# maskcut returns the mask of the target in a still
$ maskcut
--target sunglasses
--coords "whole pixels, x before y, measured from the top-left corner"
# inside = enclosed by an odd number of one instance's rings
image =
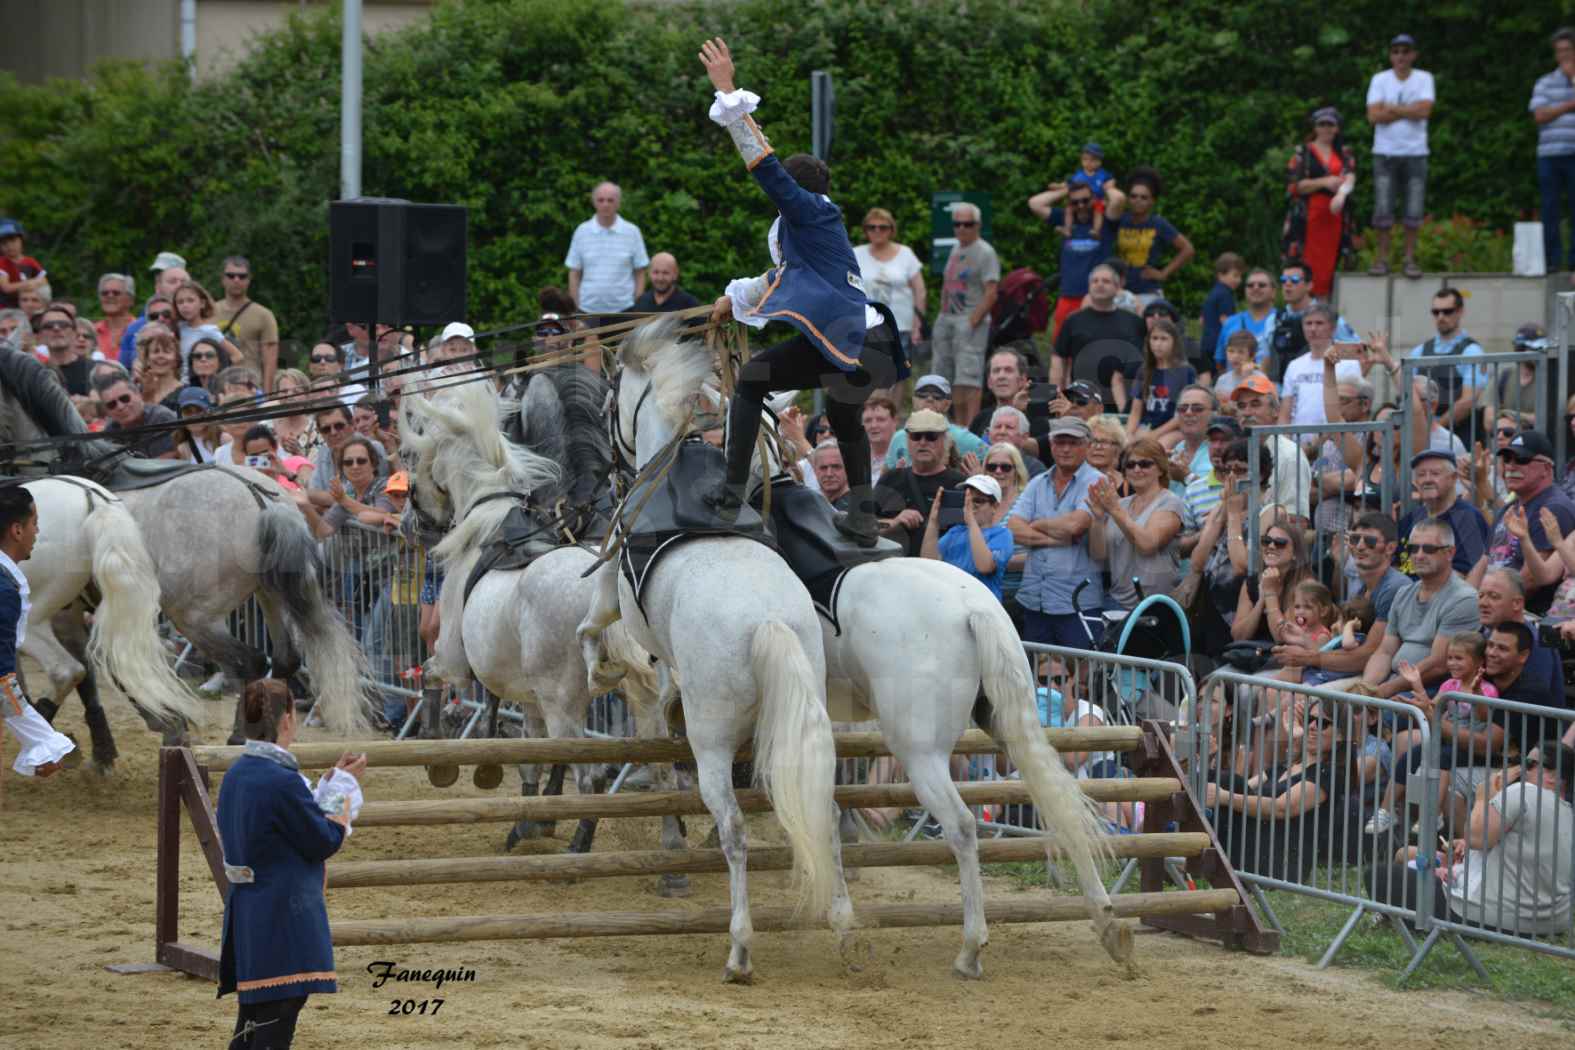
[[[862,227],[866,231],[889,231],[893,229],[892,224],[880,223],[867,223]]]
[[[1346,533],[1346,539],[1349,545],[1354,548],[1364,548],[1377,549],[1385,542],[1382,537],[1369,534]]]
[[[1301,284],[1305,278],[1299,275],[1282,275],[1280,279],[1281,283],[1287,285],[1294,285]]]
[[[1247,288],[1267,289],[1272,287],[1272,283],[1265,281],[1250,281],[1245,284]]]
[[[218,355],[213,351],[201,351],[199,352],[193,352],[190,356],[192,360],[216,360]]]
[[[150,321],[165,322],[172,320],[175,314],[172,312],[150,312],[147,316]]]
[[[311,363],[316,364],[336,363],[338,359],[336,355],[312,355],[309,359]]]
[[[1453,315],[1459,311],[1460,307],[1451,307],[1449,308],[1432,308],[1430,312],[1435,318]]]
[[[1064,674],[1059,675],[1052,675],[1040,680],[1044,684],[1048,684],[1055,687],[1059,687],[1067,681],[1068,676]]]
[[[1153,469],[1156,465],[1156,460],[1145,458],[1139,459],[1129,459],[1125,465],[1124,469],[1129,470],[1135,469],[1144,470]]]
[[[112,399],[106,399],[103,403],[105,408],[112,410],[123,405],[128,405],[132,402],[134,395],[129,393]]]
[[[939,432],[912,432],[908,432],[910,441],[938,441],[943,435]]]
[[[1454,544],[1435,544],[1415,542],[1410,544],[1412,551],[1432,556],[1453,548]]]
[[[1209,407],[1205,405],[1190,403],[1178,405],[1176,411],[1181,414],[1202,414],[1209,411]]]
[[[954,227],[965,227],[969,228],[977,226],[978,222],[975,220],[956,220],[952,223]]]
[[[1497,428],[1495,432],[1499,436],[1513,438],[1519,434],[1518,428]]]
[[[41,330],[48,331],[52,330],[71,329],[76,327],[70,322],[46,322],[40,326]]]
[[[1069,203],[1073,208],[1089,206],[1092,202],[1092,197],[1080,197],[1078,198],[1069,198]]]
[[[320,433],[324,433],[331,434],[340,432],[350,428],[350,425],[341,421],[326,425],[319,425],[318,429]]]
[[[346,458],[341,461],[341,466],[346,467],[370,465],[371,461],[369,458],[362,457],[358,458]]]
[[[223,275],[225,279],[236,280],[244,280],[249,279],[250,275],[249,273],[226,272]]]
[[[1278,537],[1264,536],[1263,543],[1276,549],[1284,549],[1289,547],[1292,541],[1287,537]]]
[[[1010,463],[987,463],[984,469],[988,472],[994,474],[1010,474],[1015,472],[1015,467]]]

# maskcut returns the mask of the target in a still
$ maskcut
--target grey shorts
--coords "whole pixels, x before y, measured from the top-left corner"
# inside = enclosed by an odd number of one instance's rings
[[[1403,199],[1404,208],[1402,220],[1404,226],[1413,230],[1421,227],[1424,215],[1427,156],[1395,156],[1374,154],[1373,158],[1374,208],[1372,224],[1376,229],[1388,229],[1394,225],[1397,200]]]
[[[985,361],[990,327],[988,318],[976,328],[969,326],[967,314],[941,314],[933,326],[931,341],[932,365],[935,372],[947,378],[952,384],[978,388],[982,387],[985,373]]]
[[[1496,767],[1458,765],[1449,771],[1451,793],[1461,797],[1468,806],[1474,803],[1477,793],[1491,778],[1496,773],[1501,771]]]

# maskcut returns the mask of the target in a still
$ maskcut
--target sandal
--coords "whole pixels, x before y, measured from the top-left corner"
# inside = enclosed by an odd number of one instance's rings
[[[1407,260],[1404,265],[1403,272],[1405,277],[1409,279],[1420,279],[1423,275],[1423,269],[1413,260]]]

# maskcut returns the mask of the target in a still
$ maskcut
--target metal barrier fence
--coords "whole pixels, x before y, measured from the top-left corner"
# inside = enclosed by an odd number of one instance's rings
[[[1571,916],[1571,882],[1575,875],[1575,808],[1563,797],[1575,772],[1557,761],[1549,774],[1526,787],[1522,763],[1541,741],[1575,738],[1575,712],[1451,693],[1436,698],[1433,718],[1409,704],[1219,670],[1200,686],[1201,706],[1177,738],[1192,746],[1189,783],[1203,803],[1235,869],[1275,927],[1281,926],[1262,890],[1277,889],[1349,905],[1354,910],[1317,965],[1328,966],[1367,912],[1388,916],[1412,953],[1401,979],[1413,973],[1440,939],[1447,938],[1483,979],[1487,974],[1463,938],[1479,938],[1575,958],[1575,932]]]
[[[1437,702],[1451,717],[1447,728],[1428,739],[1425,766],[1427,793],[1441,798],[1446,833],[1439,841],[1452,847],[1435,855],[1430,848],[1419,851],[1418,867],[1439,872],[1433,906],[1422,927],[1430,929],[1413,970],[1441,935],[1472,937],[1575,959],[1575,809],[1569,800],[1575,771],[1567,750],[1542,748],[1547,742],[1575,743],[1575,712],[1454,692],[1439,695]],[[1552,763],[1544,766],[1541,759],[1551,752]]]

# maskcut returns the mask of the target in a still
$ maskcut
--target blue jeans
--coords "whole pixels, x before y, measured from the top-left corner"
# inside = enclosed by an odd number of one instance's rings
[[[1549,273],[1562,269],[1575,269],[1575,232],[1572,233],[1569,257],[1562,255],[1561,228],[1567,216],[1575,220],[1575,153],[1556,156],[1538,157],[1537,162],[1537,174],[1540,192],[1546,266]],[[1568,212],[1561,208],[1561,203],[1568,205]]]
[[[1374,210],[1372,224],[1375,229],[1386,230],[1394,225],[1397,196],[1403,190],[1403,225],[1410,229],[1419,229],[1423,223],[1427,156],[1395,156],[1374,154],[1373,159]]]
[[[1024,641],[1087,650],[1094,648],[1080,619],[1076,614],[1052,614],[1029,609],[1024,612],[1024,628],[1022,636]]]

